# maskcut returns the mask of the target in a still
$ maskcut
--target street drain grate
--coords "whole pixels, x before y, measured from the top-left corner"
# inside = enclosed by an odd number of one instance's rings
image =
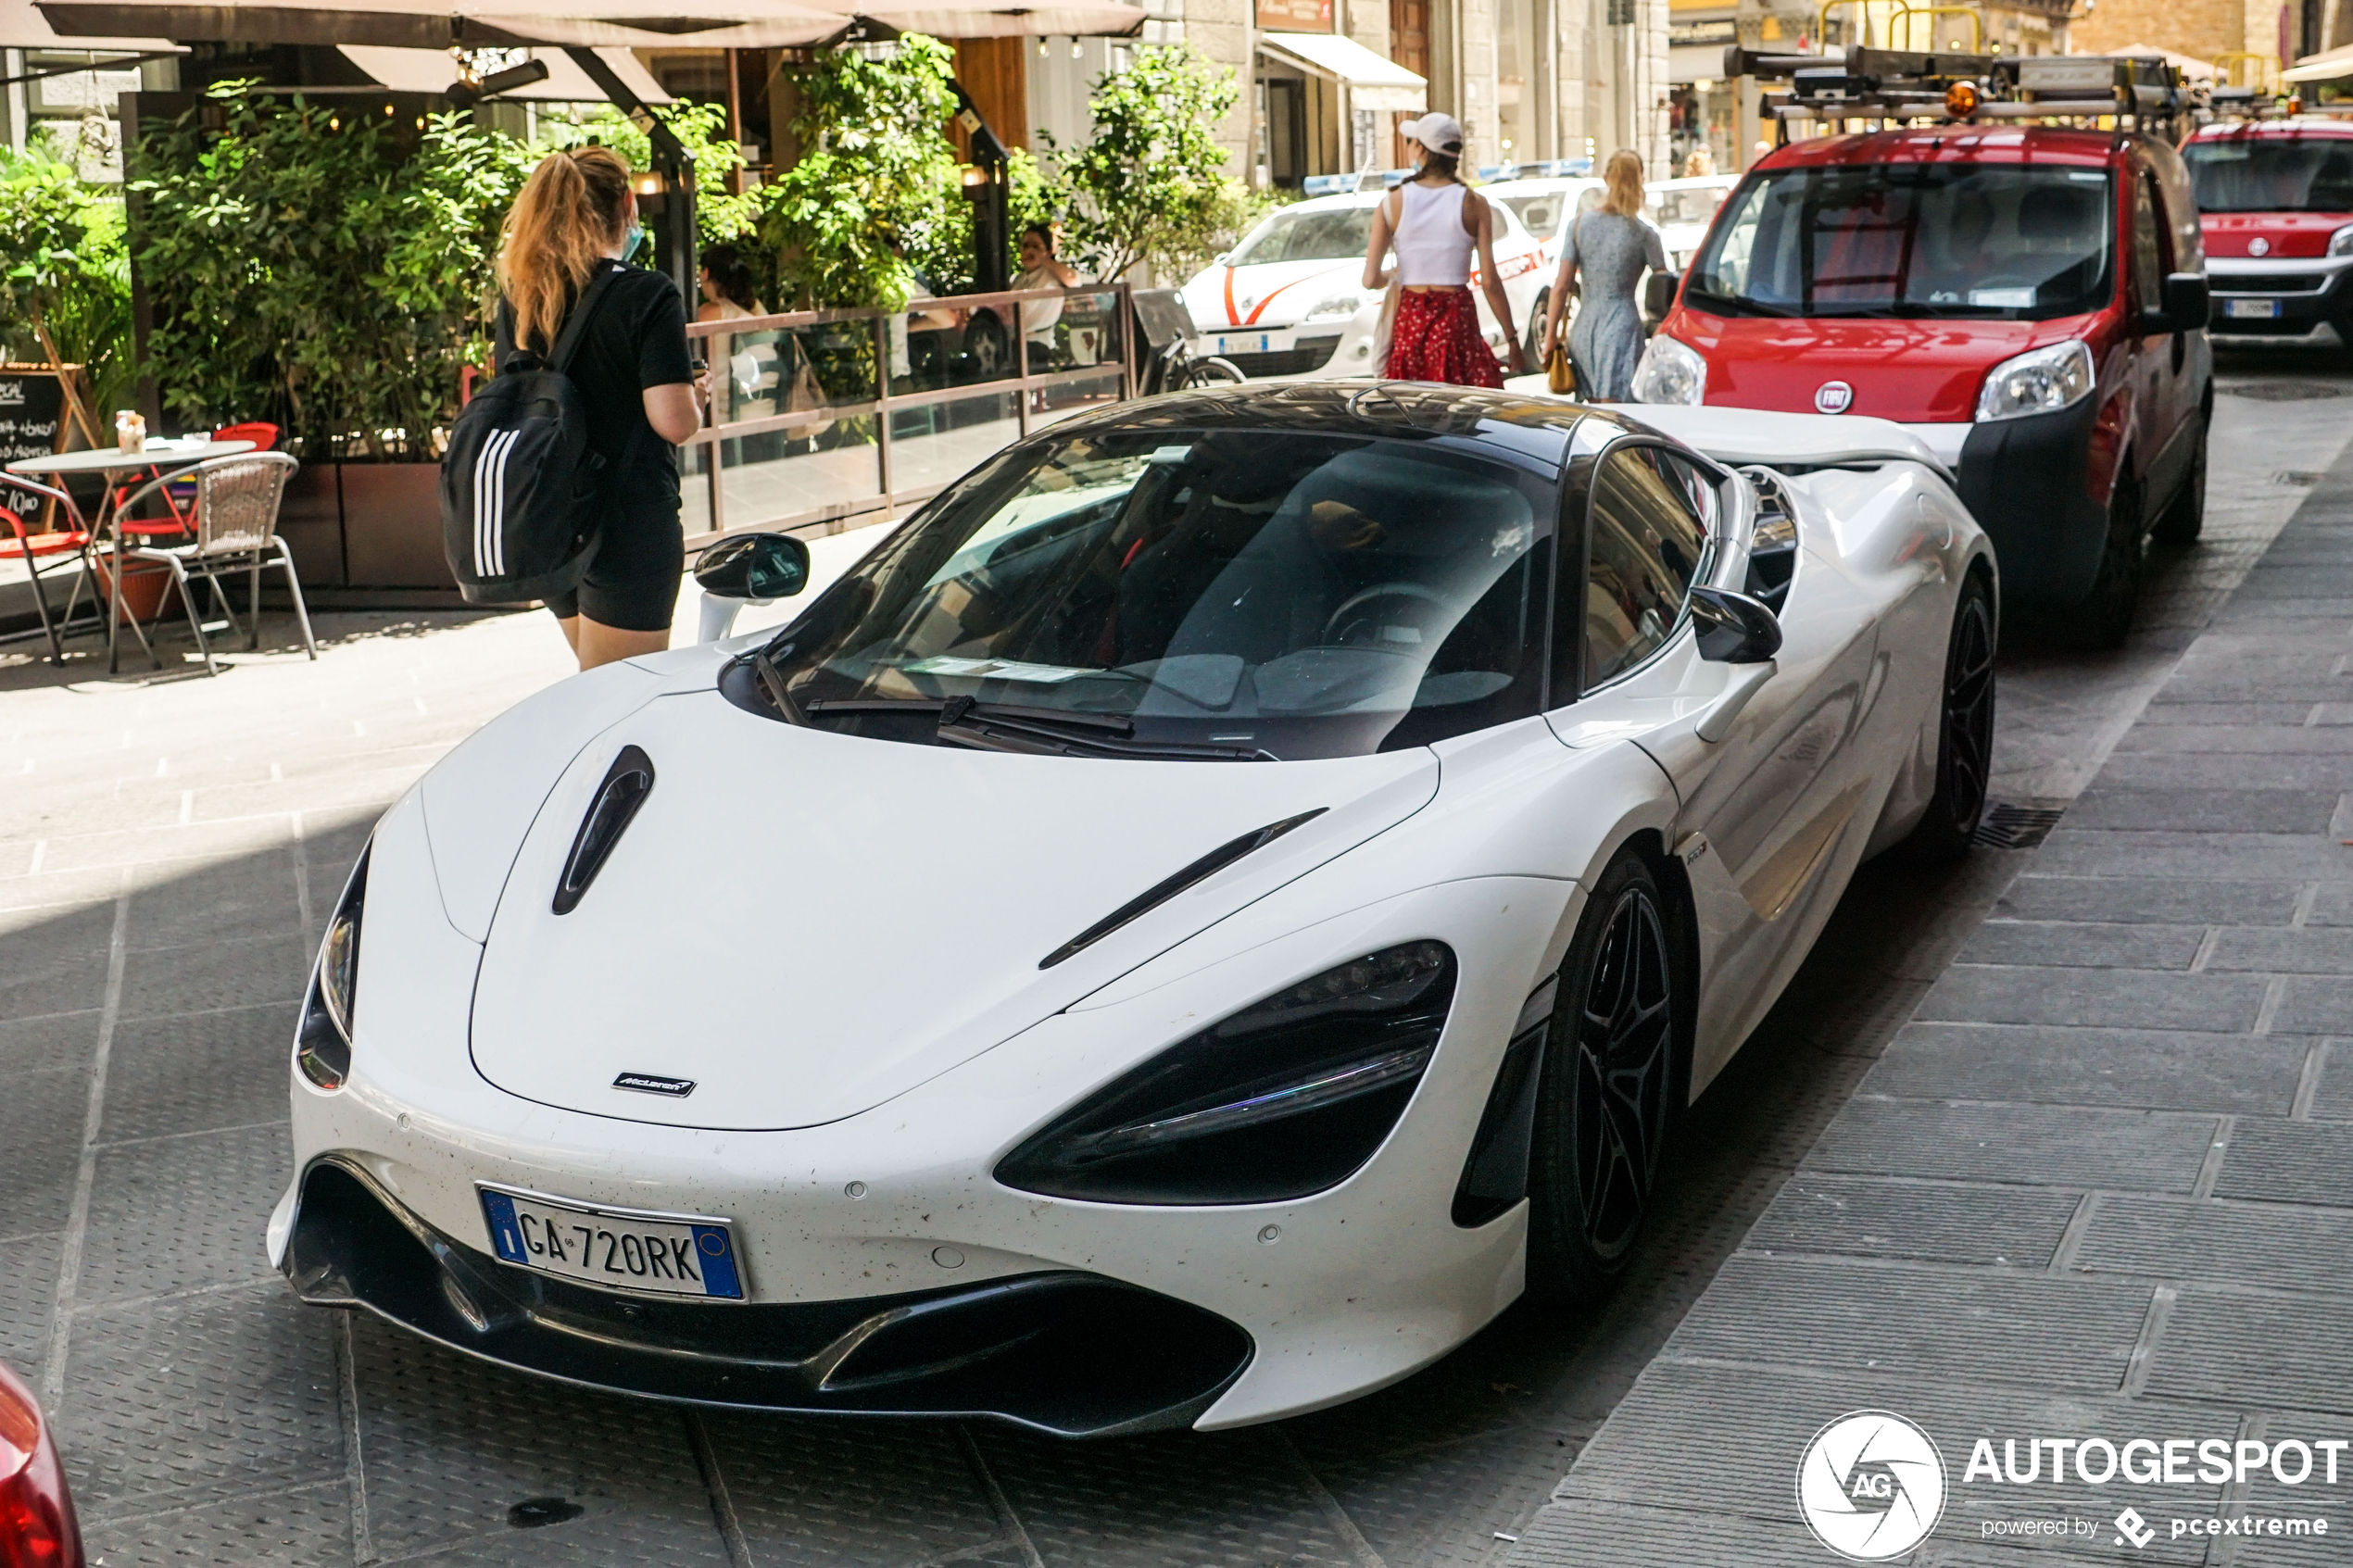
[[[2259,401],[2279,402],[2336,398],[2343,395],[2345,389],[2337,385],[2307,382],[2278,382],[2224,385],[2217,388],[2227,395]]]
[[[2272,477],[2272,483],[2278,485],[2292,487],[2309,487],[2318,485],[2325,476],[2320,472],[2306,470],[2291,470],[2276,473]]]
[[[1991,806],[1984,814],[1971,842],[1978,846],[2002,849],[2026,849],[2041,845],[2063,816],[2064,808],[2045,808],[1999,803]]]

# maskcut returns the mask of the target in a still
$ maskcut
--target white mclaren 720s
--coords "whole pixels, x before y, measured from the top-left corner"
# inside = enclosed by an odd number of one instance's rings
[[[1247,387],[1155,397],[1068,419],[1010,446],[930,501],[785,626],[598,669],[526,700],[457,747],[382,818],[331,919],[289,1064],[296,1176],[269,1223],[271,1258],[307,1301],[371,1311],[446,1346],[529,1373],[643,1396],[748,1409],[993,1417],[1067,1436],[1252,1424],[1345,1401],[1430,1364],[1527,1292],[1579,1303],[1604,1291],[1636,1248],[1681,1116],[1777,998],[1867,856],[1963,854],[1984,808],[1998,588],[1993,554],[1931,451],[1891,422],[1708,408],[1604,410],[1539,395],[1362,382]],[[751,534],[708,551],[698,574],[711,594],[767,599],[801,587],[809,556],[786,535]]]

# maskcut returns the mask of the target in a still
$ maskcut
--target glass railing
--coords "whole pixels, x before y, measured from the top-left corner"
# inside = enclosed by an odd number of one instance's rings
[[[712,394],[707,427],[680,449],[685,526],[690,550],[726,533],[760,529],[831,532],[883,519],[937,492],[1001,447],[1057,420],[1132,395],[1135,383],[1126,284],[923,299],[900,312],[868,309],[785,313],[689,325],[695,353],[709,362]]]

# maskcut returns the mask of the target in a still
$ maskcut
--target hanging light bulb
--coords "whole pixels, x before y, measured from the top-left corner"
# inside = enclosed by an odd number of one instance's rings
[[[1041,35],[1038,38],[1037,46],[1037,52],[1040,58],[1047,57],[1049,52],[1048,47],[1048,40],[1045,35]]]
[[[1077,36],[1074,35],[1071,44],[1071,56],[1074,60],[1083,58],[1083,49],[1081,42]]]

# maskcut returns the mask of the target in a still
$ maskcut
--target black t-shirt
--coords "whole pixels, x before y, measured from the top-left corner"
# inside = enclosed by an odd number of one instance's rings
[[[683,301],[666,275],[623,266],[606,287],[568,372],[585,406],[590,448],[605,458],[615,494],[625,501],[668,497],[674,504],[677,489],[676,449],[655,433],[645,416],[642,395],[644,388],[693,382]],[[502,299],[497,314],[494,361],[501,365],[514,350],[511,310]]]

